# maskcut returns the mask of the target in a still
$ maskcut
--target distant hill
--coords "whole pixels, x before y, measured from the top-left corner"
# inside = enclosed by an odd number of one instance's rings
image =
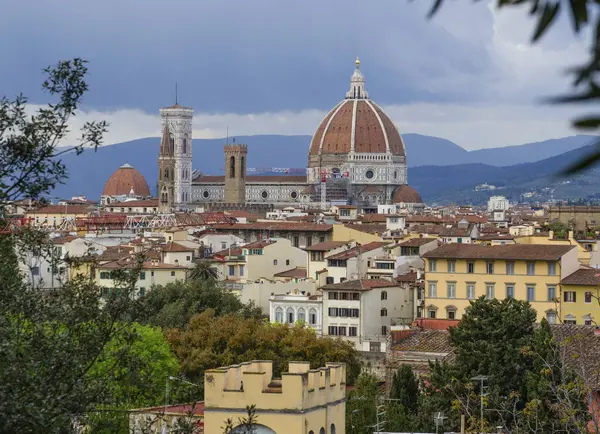
[[[404,134],[404,138],[407,149],[407,159],[410,167],[409,182],[423,184],[423,195],[435,198],[441,197],[429,189],[428,178],[433,183],[438,182],[442,173],[443,186],[436,187],[440,192],[450,185],[469,186],[475,178],[491,181],[491,175],[497,172],[497,166],[511,165],[541,160],[578,148],[593,141],[596,136],[576,136],[523,145],[474,151],[467,151],[450,141],[440,138],[414,134]],[[89,150],[80,155],[67,154],[62,157],[68,168],[69,178],[65,184],[57,187],[53,193],[54,197],[69,197],[82,194],[90,198],[99,198],[108,177],[122,164],[129,163],[139,170],[148,182],[152,193],[156,194],[157,160],[160,138],[144,138],[128,142],[102,147],[95,152]],[[236,136],[237,143],[245,143],[249,146],[248,167],[263,169],[273,167],[305,168],[310,136],[257,135],[259,136]],[[209,174],[222,174],[224,165],[222,148],[226,139],[194,139],[193,168]],[[445,170],[431,169],[431,166],[445,166]]]
[[[484,203],[489,196],[496,194],[503,195],[514,201],[524,200],[539,201],[555,198],[560,199],[583,198],[600,194],[600,171],[597,165],[576,176],[567,178],[559,176],[561,171],[594,149],[594,145],[589,145],[563,154],[532,163],[526,163],[509,166],[499,167],[478,163],[474,163],[446,166],[425,166],[414,168],[409,171],[409,182],[423,197],[427,203]],[[484,183],[495,186],[494,191],[475,191],[475,187]],[[524,193],[534,193],[529,199],[524,197]]]

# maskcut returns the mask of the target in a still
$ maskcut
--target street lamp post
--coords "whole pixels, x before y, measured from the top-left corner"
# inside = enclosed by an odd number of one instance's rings
[[[484,429],[483,408],[484,403],[483,400],[484,396],[487,396],[487,393],[485,393],[484,386],[484,382],[488,380],[490,376],[483,375],[479,375],[474,377],[470,380],[476,381],[481,383],[480,390],[480,419],[481,433],[483,434]]]

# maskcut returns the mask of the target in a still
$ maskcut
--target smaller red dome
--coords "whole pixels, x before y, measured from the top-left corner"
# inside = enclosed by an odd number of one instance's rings
[[[115,171],[108,180],[105,185],[102,196],[128,196],[133,191],[134,196],[149,197],[150,193],[148,185],[144,177],[132,166],[128,164],[125,164]]]
[[[393,194],[393,203],[424,203],[419,193],[415,189],[408,185],[401,185],[397,187]]]

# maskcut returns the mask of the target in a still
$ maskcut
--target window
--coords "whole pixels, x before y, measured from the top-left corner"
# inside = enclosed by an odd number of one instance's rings
[[[456,285],[454,282],[450,283],[451,282],[447,283],[447,297],[450,298],[456,298]]]
[[[306,322],[306,314],[304,309],[303,308],[299,308],[297,313],[297,317],[298,321]]]
[[[449,310],[447,313],[447,319],[452,320],[456,319],[456,311],[452,310]]]
[[[564,294],[564,302],[568,302],[575,303],[576,301],[576,292],[572,291],[565,291]]]
[[[358,336],[357,335],[357,327],[353,326],[349,327],[349,336],[354,337]]]
[[[527,301],[535,301],[535,286],[531,285],[528,285],[527,288]]]
[[[100,279],[110,279],[110,272],[103,271],[101,272],[100,273]],[[39,270],[38,268],[38,272],[39,274]]]
[[[299,236],[295,235],[297,236],[293,236],[293,238],[292,243],[294,247],[299,247]]]
[[[490,300],[494,298],[494,284],[486,284],[486,299]]]
[[[593,323],[592,319],[589,315],[585,315],[584,318],[584,325],[589,326],[593,325]]]
[[[380,342],[370,342],[370,349],[369,347],[370,352],[380,352],[381,350],[381,346]]]
[[[429,271],[431,272],[435,272],[436,270],[436,260],[432,259],[434,260],[429,260]]]
[[[338,329],[338,335],[341,336],[346,336],[346,326],[339,326]]]
[[[145,289],[144,287],[140,287],[139,290],[139,296],[141,297],[145,295]]]
[[[146,273],[144,272],[140,272],[139,279],[140,280],[145,280],[146,276]]]
[[[278,260],[276,259],[273,260],[273,264],[274,266],[278,265]]]
[[[328,310],[329,316],[332,317],[337,317],[338,315],[339,309],[335,307],[330,307]]]
[[[458,238],[457,239],[457,243],[462,243],[463,241],[464,240],[460,237]]]
[[[295,320],[294,317],[295,317],[294,312],[295,311],[291,308],[288,308],[286,314],[287,318],[287,322],[290,324],[293,324]]]
[[[514,275],[514,262],[507,262],[506,265],[506,274],[509,275]]]
[[[229,265],[228,268],[229,272],[229,276],[234,276],[235,274],[235,269],[234,265]]]
[[[535,276],[535,262],[527,262],[527,275],[533,276],[534,274]]]
[[[428,286],[428,297],[431,298],[436,298],[437,296],[437,284],[434,282],[430,282]]]
[[[328,294],[328,299],[331,300],[338,300],[338,292],[333,291],[329,291]]]
[[[288,258],[286,261],[286,265],[290,266],[288,265],[290,265],[290,261]]]
[[[569,314],[568,316],[567,314],[563,322],[565,324],[577,325],[576,324],[576,319],[573,315]]]
[[[360,299],[360,293],[356,292],[352,293],[352,300],[355,301],[359,301]]]
[[[554,301],[556,298],[556,287],[554,286],[548,286],[547,290],[548,292],[548,301]]]
[[[266,191],[262,191],[261,196],[263,199],[267,199],[268,197],[268,192]]]
[[[556,312],[554,311],[547,311],[546,314],[546,320],[547,320],[549,324],[556,324]]]
[[[381,294],[381,300],[387,300],[387,291],[382,291]]]
[[[175,275],[175,271],[171,271],[170,275],[172,276],[170,277],[174,277]]]
[[[386,308],[382,308],[380,312],[380,316],[382,317],[386,317],[387,315],[387,310]]]
[[[329,326],[328,329],[328,334],[331,335],[336,336],[338,333],[337,326]]]
[[[186,261],[189,261],[187,262],[191,261],[191,256],[186,256]]]
[[[467,262],[467,273],[472,274],[474,273],[475,267],[475,263],[471,261],[469,262]]]
[[[387,326],[383,325],[381,328],[381,335],[386,336],[387,334]]]
[[[182,143],[182,152],[183,154],[187,154],[187,139],[185,138],[183,138]]]
[[[514,298],[515,296],[515,288],[513,284],[508,284],[510,285],[506,285],[506,298]]]
[[[554,262],[549,262],[548,265],[548,275],[556,275],[556,263]]]
[[[227,244],[226,242],[222,242],[221,245],[221,250],[223,250],[227,249]]]
[[[229,172],[230,178],[235,178],[235,157],[233,156],[230,157]]]
[[[353,308],[351,313],[351,317],[356,318],[360,317],[359,316],[359,309],[357,308]]]
[[[367,170],[365,174],[366,178],[368,179],[372,179],[374,177],[374,173],[373,170]]]
[[[592,303],[592,292],[585,292],[584,298],[584,302],[587,303]]]
[[[487,274],[494,274],[494,263],[492,262],[487,262],[486,265],[486,270]]]
[[[275,311],[275,321],[279,323],[283,323],[283,310],[281,307],[277,307]]]
[[[333,284],[334,282],[334,278],[332,277],[326,277],[326,284]]]
[[[455,268],[456,264],[455,261],[451,260],[453,261],[448,261],[447,264],[448,271],[449,273],[453,273],[455,272]]]
[[[435,319],[436,317],[436,310],[432,309],[431,308],[428,312],[428,317],[431,319]]]
[[[244,270],[245,272],[244,265],[240,265],[239,268],[239,274],[240,276],[244,276]]]
[[[311,309],[309,312],[309,323],[312,325],[316,325],[317,323],[317,313],[315,309]]]
[[[472,300],[470,299],[475,299],[475,284],[471,283],[468,283],[467,286],[467,299]]]
[[[31,267],[31,274],[34,276],[38,276],[40,274],[40,270],[38,266],[33,266],[35,267]],[[101,274],[102,276],[102,273]]]
[[[319,242],[325,242],[325,238],[326,237],[323,236],[319,237]]]

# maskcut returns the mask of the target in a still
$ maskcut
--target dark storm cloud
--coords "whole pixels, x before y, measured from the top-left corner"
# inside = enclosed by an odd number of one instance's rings
[[[328,108],[345,93],[356,55],[360,55],[370,95],[382,104],[420,102],[461,102],[478,100],[485,85],[477,83],[477,77],[490,73],[491,63],[481,42],[457,38],[438,23],[425,21],[428,5],[398,0],[306,0],[293,2],[277,0],[168,0],[115,0],[93,1],[71,0],[5,0],[0,18],[0,59],[0,95],[10,95],[21,91],[32,96],[32,102],[43,101],[39,89],[42,68],[59,60],[78,56],[90,60],[92,91],[85,100],[88,106],[103,110],[125,107],[156,112],[158,107],[174,102],[174,82],[179,81],[181,103],[192,106],[198,111],[238,113]],[[482,26],[482,38],[489,38],[491,26]],[[456,78],[457,86],[443,85],[450,78]],[[491,21],[485,14],[481,19]]]

